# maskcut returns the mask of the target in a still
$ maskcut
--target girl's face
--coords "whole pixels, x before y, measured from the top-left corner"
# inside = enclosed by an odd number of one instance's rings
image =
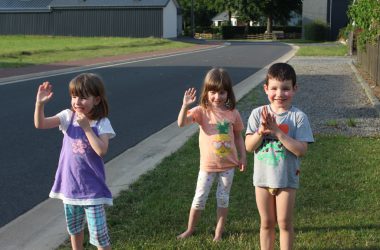
[[[292,99],[296,91],[297,87],[297,85],[293,86],[293,84],[291,80],[279,81],[280,80],[270,78],[269,80],[268,78],[268,84],[265,84],[264,87],[265,92],[267,95],[271,105],[271,108],[277,113],[288,111],[292,104]]]
[[[71,97],[71,104],[74,111],[80,113],[84,114],[87,117],[90,113],[95,105],[99,104],[100,100],[100,97],[89,96],[87,97],[81,97],[73,95]]]
[[[226,103],[228,94],[227,91],[223,90],[219,90],[221,91],[208,91],[207,95],[208,99],[208,102],[211,107],[218,108],[224,108]]]

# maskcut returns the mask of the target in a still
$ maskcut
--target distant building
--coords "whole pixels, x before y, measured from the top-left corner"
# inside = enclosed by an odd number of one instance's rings
[[[220,13],[213,18],[212,17],[213,25],[216,27],[220,26],[227,23],[228,21],[228,11],[223,11],[225,12]],[[288,26],[298,26],[300,23],[302,19],[301,15],[297,14],[297,13],[292,11],[290,17],[289,21],[287,23]],[[235,12],[234,11],[231,15],[231,19],[230,19],[232,27],[233,26],[245,26],[245,23],[239,20],[239,15]],[[249,23],[250,26],[258,26],[262,25],[266,26],[266,21],[256,22],[255,24],[252,20]]]
[[[229,17],[228,11],[223,11],[225,12],[220,13],[213,18],[212,17],[213,26],[218,27],[228,23]],[[236,12],[232,12],[234,13],[231,13],[231,19],[230,17],[231,25],[234,26],[244,26],[245,24],[245,23],[240,21],[239,18],[239,17]],[[253,22],[251,20],[250,22],[250,26],[253,26]]]
[[[175,0],[10,0],[0,0],[0,34],[27,34],[77,36],[108,36],[131,37],[155,37],[170,38],[177,37],[182,31],[182,18],[179,12],[179,3]]]
[[[303,0],[302,20],[303,30],[304,34],[304,25],[305,25],[317,20],[321,21],[327,24],[330,28],[328,40],[337,40],[340,28],[347,26],[348,21],[347,10],[351,0],[317,0],[319,1],[311,0]]]

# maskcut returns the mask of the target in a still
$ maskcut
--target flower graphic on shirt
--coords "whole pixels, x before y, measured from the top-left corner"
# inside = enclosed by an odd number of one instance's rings
[[[72,143],[72,147],[73,153],[78,154],[85,154],[86,149],[87,147],[87,143],[80,139],[77,139]]]
[[[219,134],[217,134],[214,138],[213,144],[216,155],[222,158],[224,158],[231,153],[231,140],[229,134],[230,124],[227,120],[222,122],[218,122],[216,125],[216,129],[217,129]]]

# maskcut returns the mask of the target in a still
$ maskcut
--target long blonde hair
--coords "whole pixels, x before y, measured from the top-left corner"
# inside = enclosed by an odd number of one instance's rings
[[[221,91],[223,90],[227,92],[227,97],[226,106],[229,110],[233,110],[236,105],[236,101],[232,86],[232,82],[227,72],[222,68],[214,68],[209,70],[205,77],[201,93],[199,105],[207,109],[208,101],[208,91]]]

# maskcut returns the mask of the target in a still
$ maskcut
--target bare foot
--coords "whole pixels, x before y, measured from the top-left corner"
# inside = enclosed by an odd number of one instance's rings
[[[222,236],[215,236],[213,240],[213,242],[218,242],[222,240]]]
[[[191,230],[187,230],[181,234],[177,236],[177,239],[184,239],[190,237],[193,233],[193,231]]]

